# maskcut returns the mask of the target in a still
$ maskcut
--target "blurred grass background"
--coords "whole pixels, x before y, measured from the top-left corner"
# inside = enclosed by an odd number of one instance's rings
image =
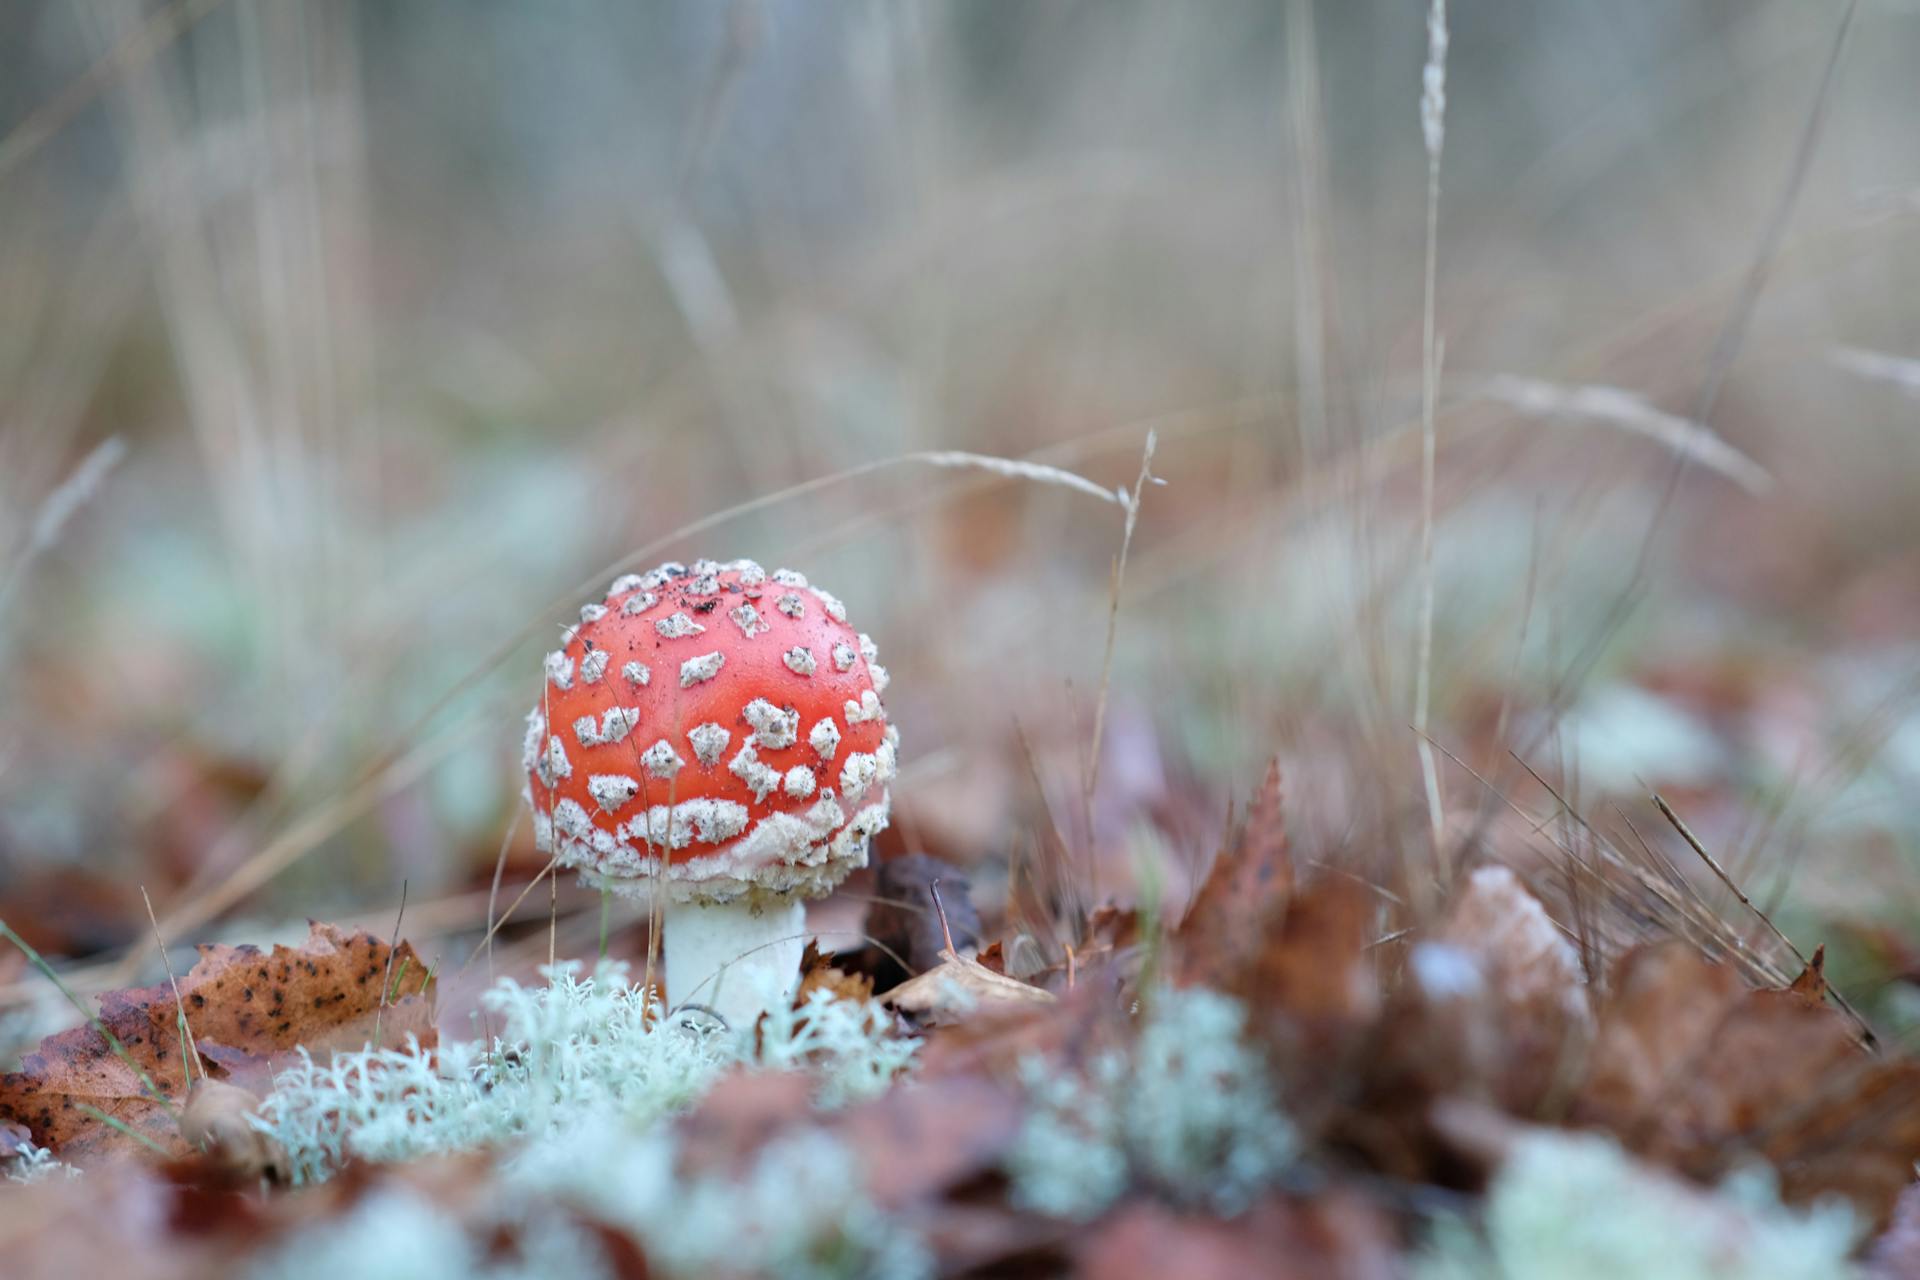
[[[1425,170],[1418,119],[1423,7],[1405,3],[578,3],[19,0],[0,17],[0,917],[73,958],[150,942],[140,885],[175,942],[315,915],[389,918],[404,881],[424,932],[472,930],[517,800],[519,723],[571,583],[694,520],[842,469],[920,448],[1038,457],[1112,486],[1132,483],[1149,427],[1160,441],[1124,587],[1098,795],[1083,795],[1121,514],[1069,491],[904,467],[762,507],[665,551],[793,565],[834,590],[882,645],[908,766],[889,849],[925,847],[1002,878],[1053,829],[1113,893],[1153,858],[1176,891],[1277,751],[1306,856],[1426,856],[1412,720]],[[1674,796],[1755,895],[1820,937],[1849,920],[1876,981],[1903,976],[1920,911],[1920,718],[1912,699],[1920,621],[1920,5],[1873,0],[1821,90],[1845,4],[1790,0],[1498,0],[1454,6],[1437,268],[1442,333],[1433,726],[1461,858],[1539,842],[1479,784],[1552,817],[1516,754],[1623,841],[1652,787]],[[1774,207],[1792,212],[1708,423],[1687,429]],[[1794,150],[1821,104],[1810,167],[1796,180]],[[1688,465],[1647,431],[1692,429]],[[511,850],[520,880],[539,867],[522,828]]]

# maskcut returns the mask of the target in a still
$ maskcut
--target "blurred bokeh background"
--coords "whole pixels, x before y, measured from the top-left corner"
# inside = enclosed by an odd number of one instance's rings
[[[601,568],[656,542],[650,559],[750,556],[829,585],[882,645],[907,768],[885,854],[918,847],[969,866],[984,898],[1067,860],[1081,892],[1178,896],[1277,753],[1296,842],[1313,859],[1428,857],[1414,719],[1427,163],[1418,120],[1424,5],[1365,2],[589,3],[18,0],[0,7],[0,916],[101,984],[154,957],[143,886],[170,942],[303,935],[302,916],[390,923],[404,882],[413,937],[457,963],[480,922],[504,839],[510,894],[542,865],[518,816],[520,715],[539,687],[538,658]],[[1658,788],[1789,930],[1847,942],[1859,980],[1898,998],[1920,920],[1920,306],[1920,5],[1869,0],[1833,62],[1846,4],[1780,0],[1495,0],[1454,6],[1436,265],[1440,338],[1431,721],[1455,857],[1672,838],[1644,802]],[[1130,488],[1151,428],[1158,442],[1121,590],[1096,789],[1088,787],[1123,512],[1069,489],[907,463],[780,497],[785,489],[917,449],[1027,457]],[[8,955],[0,995],[24,1032],[49,994]],[[567,891],[573,942],[591,947],[598,908]]]

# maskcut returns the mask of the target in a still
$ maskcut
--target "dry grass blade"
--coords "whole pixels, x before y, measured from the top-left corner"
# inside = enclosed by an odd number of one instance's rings
[[[1764,494],[1773,487],[1773,477],[1766,469],[1703,424],[1655,408],[1644,397],[1621,388],[1603,385],[1566,386],[1548,381],[1514,375],[1498,375],[1478,385],[1478,394],[1532,416],[1575,418],[1625,430],[1651,439],[1677,456],[1699,464],[1735,482],[1752,494]]]
[[[108,438],[88,453],[64,481],[45,498],[36,512],[29,533],[28,542],[0,582],[0,618],[5,615],[11,599],[37,560],[56,544],[62,531],[75,514],[95,496],[111,472],[125,457],[126,445],[118,436]]]
[[[182,1043],[182,1060],[185,1083],[190,1089],[194,1083],[194,1071],[197,1066],[202,1081],[206,1076],[205,1064],[200,1058],[197,1044],[187,1018],[184,1001],[165,946],[160,937],[158,922],[149,896],[143,884],[141,894],[154,933],[156,943],[175,999],[177,1016]]]
[[[1705,848],[1663,797],[1655,793],[1651,798],[1659,810],[1693,851],[1740,903],[1758,919],[1766,928],[1799,962],[1803,971],[1812,968],[1811,962],[1799,949],[1746,894]],[[1865,1043],[1870,1047],[1877,1046],[1878,1037],[1872,1028],[1851,1004],[1837,991],[1826,988],[1836,1003],[1854,1022]]]
[[[1428,15],[1428,55],[1424,69],[1421,120],[1427,160],[1424,283],[1422,329],[1420,565],[1419,617],[1416,644],[1413,725],[1427,808],[1432,859],[1437,878],[1444,883],[1447,878],[1443,840],[1444,816],[1435,754],[1428,737],[1435,602],[1434,537],[1437,436],[1435,417],[1441,354],[1436,319],[1437,245],[1441,164],[1444,145],[1445,83],[1449,37],[1445,0],[1432,0]]]
[[[177,0],[151,15],[140,28],[99,58],[88,69],[30,115],[0,141],[0,182],[76,117],[113,83],[115,79],[151,59],[217,8],[225,0]]]
[[[1151,467],[1157,443],[1156,433],[1150,430],[1146,436],[1140,469],[1133,488],[1125,503],[1126,513],[1121,544],[1111,576],[1107,626],[1099,689],[1097,695],[1086,785],[1083,800],[1087,813],[1087,830],[1091,833],[1091,815],[1092,799],[1098,788],[1105,723],[1121,596],[1127,563],[1144,489],[1150,481],[1159,483],[1152,474]],[[1096,881],[1093,887],[1096,897],[1099,889]]]
[[[1896,356],[1856,347],[1839,347],[1829,355],[1829,363],[1857,376],[1887,382],[1910,395],[1920,395],[1920,359]]]

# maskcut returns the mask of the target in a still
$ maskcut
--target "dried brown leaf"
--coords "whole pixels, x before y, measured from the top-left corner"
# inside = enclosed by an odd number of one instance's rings
[[[1616,965],[1609,998],[1600,1012],[1594,1050],[1575,1114],[1623,1133],[1640,1125],[1703,1059],[1722,1020],[1743,996],[1742,983],[1730,967],[1710,963],[1684,942],[1668,941],[1630,950]]]
[[[877,1098],[847,1109],[834,1118],[833,1131],[857,1151],[870,1192],[883,1209],[901,1209],[931,1199],[998,1164],[1019,1132],[1023,1116],[1022,1100],[1012,1088],[985,1076],[969,1074],[932,1079],[890,1090]]]
[[[1420,991],[1420,1005],[1443,1034],[1450,1026],[1464,1053],[1475,1058],[1487,1093],[1518,1113],[1529,1113],[1560,1086],[1592,1036],[1593,1018],[1579,955],[1536,897],[1504,866],[1485,866],[1472,872],[1430,945],[1422,942],[1413,954],[1412,983],[1418,989],[1434,967],[1446,968],[1449,956],[1469,961],[1476,980],[1465,998],[1446,999],[1443,993]],[[1433,944],[1451,949],[1447,956],[1428,949]]]
[[[826,990],[836,999],[866,1003],[872,998],[873,980],[865,975],[848,973],[834,966],[829,958],[820,952],[816,942],[810,939],[807,943],[801,962],[802,978],[795,994],[793,1004],[796,1009],[806,1006],[815,991]]]
[[[1230,988],[1259,953],[1273,923],[1286,908],[1294,883],[1284,819],[1278,759],[1272,762],[1237,840],[1220,851],[1174,934],[1177,951],[1177,972],[1180,982]]]
[[[322,1058],[337,1048],[357,1048],[373,1039],[377,1023],[382,1044],[400,1044],[409,1029],[432,1043],[428,972],[407,943],[395,950],[374,935],[315,922],[301,948],[277,947],[269,954],[251,946],[204,946],[195,967],[180,979],[180,1002],[204,1058],[239,1073],[271,1074],[272,1065],[302,1046]],[[20,1071],[0,1077],[0,1118],[27,1126],[36,1141],[72,1163],[131,1148],[136,1143],[83,1109],[93,1107],[176,1154],[187,1151],[173,1118],[91,1024],[49,1037],[24,1059]],[[173,987],[165,984],[110,992],[99,997],[100,1019],[177,1108],[187,1093]],[[390,981],[395,997],[381,1009],[381,991]]]
[[[1784,991],[1814,1006],[1823,1006],[1826,1002],[1829,990],[1824,974],[1825,948],[1823,944],[1817,947],[1804,969]]]
[[[1328,876],[1315,881],[1289,901],[1277,926],[1269,929],[1251,967],[1243,969],[1243,976],[1227,987],[1251,1001],[1257,1017],[1277,1017],[1313,1041],[1357,1030],[1372,1022],[1382,1003],[1376,973],[1368,949],[1377,912],[1375,901],[1365,886],[1345,878]]]
[[[1819,981],[1817,965],[1788,989],[1745,991],[1728,966],[1714,965],[1675,943],[1631,951],[1620,963],[1615,995],[1603,1011],[1592,1068],[1576,1102],[1575,1119],[1613,1128],[1632,1149],[1698,1177],[1716,1179],[1744,1159],[1761,1155],[1781,1170],[1783,1195],[1801,1204],[1827,1194],[1845,1196],[1870,1221],[1884,1221],[1920,1159],[1920,1062],[1874,1056],[1859,1043],[1854,1025],[1837,1010],[1809,998]]]
[[[1056,997],[1042,989],[995,972],[975,960],[943,950],[941,964],[896,987],[881,998],[884,1004],[934,1024],[961,1020],[977,1010],[1017,1005],[1054,1003]]]
[[[1180,1212],[1152,1202],[1132,1203],[1095,1227],[1084,1238],[1077,1251],[1077,1275],[1086,1280],[1237,1280],[1254,1275],[1283,1280],[1337,1276],[1360,1280],[1385,1280],[1399,1274],[1392,1226],[1378,1209],[1350,1193],[1332,1192],[1307,1202],[1271,1197],[1244,1214],[1226,1220]]]

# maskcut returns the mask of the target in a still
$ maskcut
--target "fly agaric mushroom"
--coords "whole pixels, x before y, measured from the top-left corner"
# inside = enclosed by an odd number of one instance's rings
[[[804,898],[824,896],[867,859],[869,838],[887,825],[898,738],[878,699],[889,679],[868,636],[849,628],[842,602],[788,569],[769,574],[753,561],[701,561],[620,577],[602,601],[586,604],[560,649],[546,656],[544,697],[528,716],[524,758],[538,847],[581,872],[584,882],[630,896],[660,893],[668,1004],[701,1004],[736,1024],[750,1021],[768,1002],[790,996],[804,947]]]

